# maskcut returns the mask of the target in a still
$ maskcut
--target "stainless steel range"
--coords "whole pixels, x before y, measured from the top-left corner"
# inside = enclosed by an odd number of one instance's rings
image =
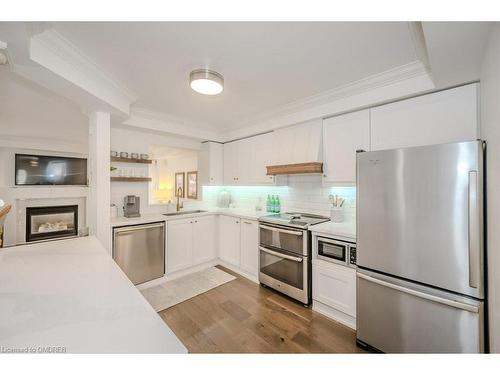
[[[285,213],[265,216],[259,219],[259,280],[261,284],[271,287],[307,305],[311,300],[311,237],[308,228],[312,225],[327,221],[329,217],[302,213]]]

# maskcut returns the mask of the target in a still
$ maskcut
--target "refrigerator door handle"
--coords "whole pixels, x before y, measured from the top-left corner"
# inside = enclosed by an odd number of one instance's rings
[[[393,289],[398,291],[418,297],[424,299],[443,304],[459,309],[467,311],[474,313],[479,313],[479,307],[477,306],[448,299],[422,292],[397,285],[381,280],[375,278],[358,272],[357,275],[358,277],[373,283]]]
[[[469,265],[469,286],[472,288],[477,288],[478,286],[479,252],[480,251],[479,224],[478,197],[478,176],[477,171],[469,171],[468,200],[468,233]]]

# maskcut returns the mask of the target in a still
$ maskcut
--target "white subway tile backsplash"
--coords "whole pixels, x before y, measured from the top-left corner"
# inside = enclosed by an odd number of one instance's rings
[[[337,195],[346,200],[344,204],[346,221],[355,221],[356,199],[356,190],[354,186],[340,187],[323,187],[321,176],[288,176],[288,186],[231,186],[221,187],[207,186],[203,187],[203,201],[206,206],[216,206],[220,192],[224,190],[228,191],[231,196],[231,203],[239,208],[246,209],[254,209],[260,199],[260,205],[265,209],[267,195],[278,195],[282,206],[282,211],[299,211],[319,214],[329,216],[331,206],[328,198],[330,194]]]

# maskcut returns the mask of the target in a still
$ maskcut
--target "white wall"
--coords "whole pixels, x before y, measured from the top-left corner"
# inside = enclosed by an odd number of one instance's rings
[[[500,230],[500,195],[497,190],[500,185],[500,66],[500,25],[496,24],[492,31],[483,64],[481,75],[481,132],[483,137],[487,142],[487,218],[488,232],[487,239],[489,316],[490,332],[490,348],[492,352],[500,353]]]

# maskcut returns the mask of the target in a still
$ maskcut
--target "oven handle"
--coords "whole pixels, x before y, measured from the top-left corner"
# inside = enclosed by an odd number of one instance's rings
[[[299,231],[295,231],[278,228],[260,224],[260,228],[261,228],[277,232],[281,232],[284,233],[298,236],[302,236],[303,234],[303,232]]]
[[[299,257],[296,257],[288,255],[283,254],[279,252],[274,251],[261,246],[259,246],[259,249],[264,252],[278,257],[297,262],[302,262],[303,259]]]

